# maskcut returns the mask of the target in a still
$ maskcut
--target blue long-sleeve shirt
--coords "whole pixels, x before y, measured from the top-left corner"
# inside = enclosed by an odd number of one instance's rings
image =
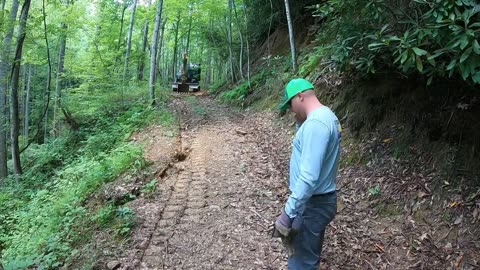
[[[328,193],[336,190],[336,177],[340,155],[341,127],[337,118],[333,112],[326,106],[321,107],[309,113],[306,120],[298,129],[292,144],[292,153],[290,163],[290,188],[291,194],[288,199],[285,207],[285,211],[288,216],[292,218],[303,213],[306,201],[313,195]]]

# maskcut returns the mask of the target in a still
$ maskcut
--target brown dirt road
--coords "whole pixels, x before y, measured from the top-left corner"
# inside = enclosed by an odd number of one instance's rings
[[[128,250],[119,258],[115,268],[130,269],[286,269],[286,253],[278,240],[271,237],[271,226],[287,197],[287,174],[292,128],[270,113],[239,113],[217,104],[206,97],[199,97],[176,95],[171,105],[179,113],[181,125],[177,144],[168,143],[160,136],[151,141],[151,147],[147,154],[155,163],[161,163],[166,156],[181,152],[180,159],[169,164],[169,168],[159,177],[155,194],[147,198],[136,199],[128,204],[138,215],[138,225],[131,237]],[[448,235],[441,239],[445,228],[438,224],[420,223],[401,208],[382,215],[375,211],[378,201],[373,200],[366,189],[368,182],[385,176],[373,174],[366,169],[352,166],[341,169],[339,176],[339,213],[327,232],[322,269],[479,269],[478,238],[465,237],[452,240]]]

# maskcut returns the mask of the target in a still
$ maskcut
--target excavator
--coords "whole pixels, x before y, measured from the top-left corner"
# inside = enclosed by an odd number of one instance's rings
[[[188,57],[187,52],[183,54],[182,68],[181,72],[176,74],[175,82],[173,82],[172,87],[173,91],[178,92],[195,92],[200,91],[200,80],[201,68],[200,64],[188,64]]]

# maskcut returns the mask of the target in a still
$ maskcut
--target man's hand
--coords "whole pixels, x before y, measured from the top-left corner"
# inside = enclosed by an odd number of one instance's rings
[[[281,235],[285,236],[287,236],[290,234],[292,225],[292,219],[286,214],[284,210],[282,210],[281,214],[276,220],[274,226],[275,224],[275,228]]]
[[[287,250],[289,256],[292,256],[295,252],[293,247],[292,240],[292,219],[288,217],[288,216],[283,209],[281,215],[277,218],[274,224],[273,233],[273,237],[280,237],[283,245],[284,245]]]

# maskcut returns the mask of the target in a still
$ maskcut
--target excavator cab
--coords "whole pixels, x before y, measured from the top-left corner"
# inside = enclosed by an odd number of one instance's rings
[[[172,87],[173,91],[180,92],[196,92],[200,90],[200,83],[201,65],[192,63],[187,65],[188,59],[187,55],[188,54],[184,53],[183,61],[183,65],[182,72],[176,74],[175,82],[173,82]]]

